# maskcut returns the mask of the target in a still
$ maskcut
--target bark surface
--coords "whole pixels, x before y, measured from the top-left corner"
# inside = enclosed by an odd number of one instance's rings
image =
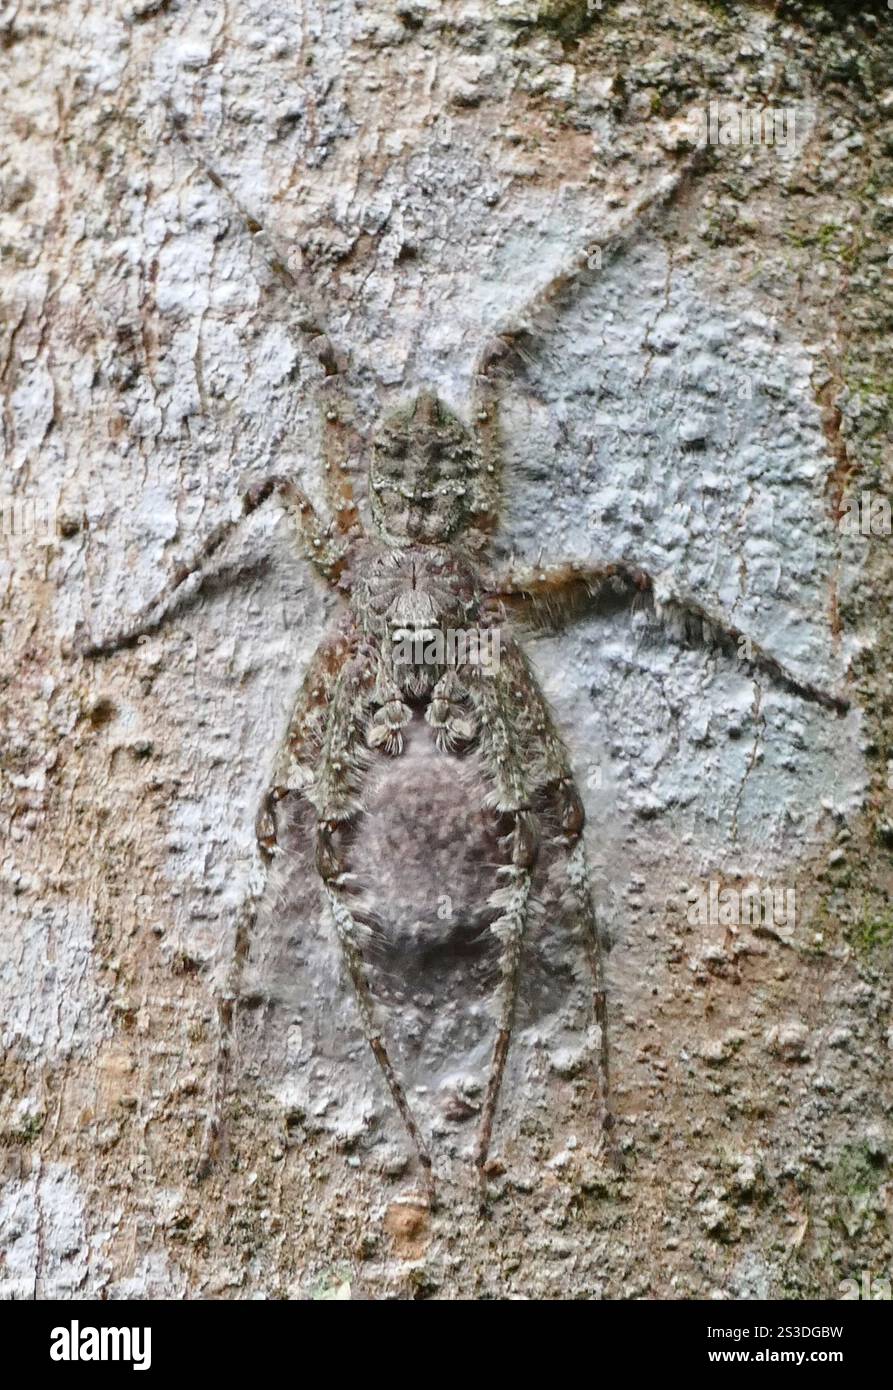
[[[583,0],[248,0],[240,5],[162,0],[24,0],[0,8],[0,191],[2,451],[0,857],[0,1297],[837,1297],[841,1280],[893,1266],[891,591],[893,240],[893,17],[886,5],[587,3]],[[414,741],[399,772],[372,785],[361,863],[401,941],[379,972],[398,1047],[443,1179],[441,1207],[425,1211],[402,1133],[356,1023],[299,824],[250,960],[221,1163],[202,1183],[194,1177],[215,1077],[217,1008],[241,904],[262,883],[253,820],[304,671],[337,606],[309,574],[276,505],[259,510],[220,555],[220,581],[137,648],[94,664],[72,654],[79,623],[100,637],[124,625],[261,476],[288,472],[320,498],[321,413],[333,392],[311,310],[347,369],[336,385],[361,495],[369,431],[382,411],[430,386],[468,420],[473,367],[483,345],[586,246],[586,274],[531,325],[518,369],[504,384],[505,501],[497,553],[523,564],[629,559],[718,612],[807,679],[853,700],[842,718],[754,675],[732,656],[644,626],[637,612],[598,613],[527,645],[577,767],[607,962],[620,1171],[597,1145],[584,981],[545,894],[494,1142],[491,1212],[480,1218],[469,1162],[487,1034],[487,960],[470,954],[482,831],[471,770],[453,778]],[[687,160],[716,103],[715,139],[676,197],[616,251],[610,240],[629,208]],[[741,144],[730,121],[766,109],[788,115],[772,143]],[[742,921],[742,893],[772,890],[775,920]],[[297,304],[268,265],[272,245],[307,291]]]

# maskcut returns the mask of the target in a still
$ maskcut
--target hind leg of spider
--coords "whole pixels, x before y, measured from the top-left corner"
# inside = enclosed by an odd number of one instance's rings
[[[370,749],[377,748],[395,755],[402,750],[401,726],[411,717],[395,692],[373,691],[375,684],[372,666],[358,656],[344,672],[333,705],[320,771],[310,795],[318,814],[317,865],[357,1007],[363,1032],[386,1082],[420,1166],[428,1205],[433,1207],[436,1200],[432,1160],[386,1046],[380,1007],[374,998],[362,949],[371,932],[357,906],[348,869],[345,845],[360,810],[359,798]]]
[[[217,1044],[213,1078],[207,1115],[203,1132],[200,1155],[195,1171],[196,1181],[202,1181],[209,1176],[219,1164],[223,1140],[223,1117],[228,1093],[241,969],[250,945],[250,936],[256,919],[259,902],[258,897],[252,893],[245,899],[238,913],[234,929],[232,950],[224,986],[216,1001]]]
[[[487,802],[496,815],[509,821],[510,862],[498,871],[503,882],[488,901],[500,913],[490,927],[500,943],[500,981],[496,1004],[497,1033],[492,1055],[474,1153],[482,1207],[486,1199],[486,1170],[493,1129],[509,1049],[518,993],[523,939],[528,919],[537,843],[536,821],[531,808],[533,793],[526,753],[529,732],[524,726],[523,706],[518,706],[514,684],[506,670],[500,667],[493,671],[484,671],[468,686],[480,729],[480,750],[493,787]]]
[[[524,808],[507,812],[513,823],[509,838],[511,843],[511,862],[499,872],[505,883],[489,899],[490,905],[501,908],[500,915],[490,928],[500,940],[500,982],[497,1000],[497,1030],[474,1153],[474,1163],[478,1174],[479,1196],[482,1208],[486,1205],[487,1189],[486,1171],[494,1124],[510,1043],[519,986],[522,945],[527,921],[537,843],[534,816]]]
[[[263,795],[255,823],[259,852],[268,864],[277,850],[276,805],[289,793],[302,791],[306,785],[308,765],[312,763],[321,747],[331,701],[340,672],[353,649],[349,634],[340,634],[324,639],[315,653],[300,690],[280,752],[274,766],[270,787]],[[251,937],[262,894],[251,892],[237,914],[225,980],[217,1001],[217,1053],[210,1099],[196,1175],[199,1180],[209,1176],[219,1161],[223,1130],[223,1118],[228,1092],[243,966],[250,949]]]
[[[491,675],[483,676],[473,691],[482,705],[478,717],[488,737],[485,751],[500,796],[516,795],[519,812],[525,802],[557,804],[561,843],[566,855],[566,872],[575,910],[580,920],[589,968],[593,977],[595,1018],[599,1031],[597,1069],[603,1134],[611,1145],[611,1132],[606,1005],[602,960],[582,840],[583,810],[574,785],[567,751],[557,731],[548,706],[522,649],[511,638],[501,641],[499,668]],[[481,1168],[486,1160],[496,1103],[508,1049],[511,1015],[508,1011],[509,992],[517,989],[518,962],[508,952],[504,959],[503,984],[507,987],[499,1006],[504,1021],[498,1035],[476,1158]],[[532,859],[531,846],[513,845],[513,859]],[[508,941],[518,934],[517,921]]]
[[[342,953],[358,1007],[364,1035],[389,1088],[394,1103],[415,1151],[421,1169],[427,1203],[433,1208],[436,1202],[436,1193],[431,1156],[411,1109],[403,1086],[392,1064],[384,1037],[379,1008],[373,997],[361,946],[363,930],[351,910],[347,898],[338,882],[338,864],[335,860],[331,865],[332,877],[324,877],[324,886]],[[320,827],[321,840],[325,841],[334,829],[333,825]],[[326,858],[328,848],[321,852]]]
[[[597,1099],[599,1127],[611,1161],[616,1164],[620,1161],[613,1139],[614,1122],[611,1101],[606,995],[603,957],[597,919],[592,898],[589,872],[582,833],[584,821],[583,806],[567,763],[563,775],[547,790],[556,809],[559,826],[558,846],[563,854],[566,878],[577,921],[581,931],[587,965],[592,979],[594,1020],[598,1032],[596,1062]]]

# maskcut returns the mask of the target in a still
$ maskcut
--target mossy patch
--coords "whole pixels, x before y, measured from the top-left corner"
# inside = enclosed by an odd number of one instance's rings
[[[886,1162],[882,1153],[865,1143],[846,1146],[832,1172],[832,1185],[836,1191],[842,1195],[851,1196],[875,1192],[886,1175]]]
[[[527,27],[540,29],[552,34],[564,42],[571,42],[581,37],[598,22],[609,0],[538,0],[533,3],[509,9],[504,16],[510,21]]]
[[[854,948],[862,954],[871,954],[890,947],[893,943],[893,915],[882,916],[865,913],[849,931],[849,939]]]
[[[844,1148],[831,1174],[830,1185],[835,1195],[837,1216],[850,1238],[872,1227],[881,1214],[882,1202],[878,1191],[888,1172],[888,1165],[884,1153],[876,1146],[864,1142]]]
[[[863,22],[866,16],[889,15],[889,8],[885,0],[863,0],[857,7],[852,0],[781,0],[776,6],[776,13],[780,19],[792,19],[812,23],[838,24],[849,21],[856,23]]]

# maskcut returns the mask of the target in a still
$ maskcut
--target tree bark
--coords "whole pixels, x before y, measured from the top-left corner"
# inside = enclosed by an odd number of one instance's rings
[[[891,1009],[890,544],[893,102],[887,8],[556,0],[180,3],[176,0],[23,0],[0,9],[5,118],[0,157],[2,460],[2,820],[0,1297],[837,1297],[841,1280],[892,1265]],[[430,386],[469,421],[474,365],[484,345],[585,249],[585,265],[555,304],[533,315],[516,370],[503,381],[504,508],[496,555],[527,565],[626,559],[662,576],[667,592],[692,595],[804,678],[853,702],[843,717],[802,699],[728,654],[618,608],[527,644],[577,769],[607,965],[619,1169],[606,1160],[595,1121],[585,983],[545,895],[496,1134],[490,1214],[479,1218],[468,1156],[485,1058],[486,980],[460,953],[419,978],[412,1007],[394,993],[394,1031],[443,1181],[439,1208],[419,1205],[412,1162],[356,1023],[299,822],[290,843],[288,910],[267,912],[240,1005],[220,1161],[204,1182],[194,1176],[218,1073],[217,1013],[241,906],[262,881],[253,816],[308,662],[338,607],[301,562],[275,504],[245,523],[219,557],[219,578],[139,646],[96,663],[77,656],[79,624],[98,637],[123,627],[261,476],[286,472],[321,499],[322,409],[342,411],[360,498],[371,429],[384,410]],[[416,893],[445,921],[480,827],[473,804],[439,842],[452,774],[422,755],[369,797],[382,837],[363,863],[391,908]],[[699,138],[705,154],[677,192],[615,246],[629,210],[687,162]],[[749,887],[784,905],[769,922],[741,917]],[[788,121],[750,145],[739,122],[770,109]],[[293,272],[295,294],[270,265],[279,256]]]

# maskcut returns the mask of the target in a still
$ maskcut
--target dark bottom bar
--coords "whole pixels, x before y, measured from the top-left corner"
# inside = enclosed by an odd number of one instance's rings
[[[342,1325],[339,1316],[312,1303],[260,1302],[50,1302],[10,1303],[0,1306],[0,1327],[6,1347],[15,1346],[27,1365],[64,1383],[72,1378],[185,1373],[263,1374],[277,1366],[299,1376],[326,1355],[332,1329]],[[793,1374],[823,1367],[851,1374],[884,1363],[891,1327],[889,1302],[856,1300],[835,1302],[638,1302],[593,1304],[588,1314],[577,1308],[568,1327],[586,1337],[593,1350],[593,1375],[607,1354],[627,1372],[723,1374],[730,1366],[759,1375],[768,1367],[790,1368]],[[396,1352],[393,1323],[362,1322],[363,1338],[354,1338],[348,1353],[339,1337],[332,1370],[341,1379],[354,1357],[359,1370],[382,1374]],[[505,1370],[507,1345],[489,1318],[478,1327],[474,1355],[477,1375],[491,1345],[494,1369]],[[538,1343],[554,1367],[565,1362],[572,1344]],[[508,1346],[534,1346],[529,1322]],[[377,1317],[367,1305],[360,1319]],[[553,1313],[543,1312],[553,1332]]]

